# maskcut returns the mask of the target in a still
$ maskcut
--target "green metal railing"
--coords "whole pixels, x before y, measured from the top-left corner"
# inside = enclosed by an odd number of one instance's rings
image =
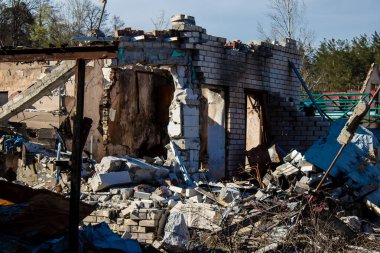
[[[352,111],[359,101],[364,99],[368,101],[372,98],[370,93],[340,92],[339,92],[337,93],[328,93],[330,94],[322,93],[318,94],[314,93],[311,94],[315,102],[323,112],[325,114],[332,120],[344,118],[348,118],[352,113]],[[366,116],[363,119],[362,123],[371,123],[380,122],[380,106],[379,102],[375,100]],[[315,115],[319,115],[319,113],[315,108],[314,104],[310,98],[307,94],[301,94],[301,110],[308,111],[314,111]]]

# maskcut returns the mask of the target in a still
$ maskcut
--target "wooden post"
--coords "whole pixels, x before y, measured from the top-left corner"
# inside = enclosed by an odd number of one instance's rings
[[[84,98],[85,76],[85,60],[78,58],[76,66],[76,111],[74,120],[73,135],[72,151],[71,162],[71,188],[70,195],[69,238],[69,252],[75,253],[79,252],[79,230],[78,230],[80,219],[79,215],[80,193],[81,179],[82,157],[82,147],[81,142],[82,138],[81,135],[83,131]]]

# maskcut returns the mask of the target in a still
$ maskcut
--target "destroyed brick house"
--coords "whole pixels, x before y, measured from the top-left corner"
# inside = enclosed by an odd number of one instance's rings
[[[352,113],[357,123],[353,130],[343,121],[326,121],[322,113],[312,116],[300,110],[300,81],[297,77],[302,55],[294,40],[288,39],[281,44],[255,41],[247,44],[210,35],[191,16],[177,15],[172,17],[172,30],[148,33],[128,28],[117,31],[112,41],[112,54],[104,50],[104,38],[85,37],[93,42],[81,41],[82,46],[72,47],[82,55],[84,49],[103,48],[94,60],[37,61],[12,63],[4,61],[11,56],[0,52],[0,125],[0,203],[0,220],[0,245],[18,252],[66,252],[68,240],[73,253],[77,248],[74,243],[80,241],[83,247],[105,252],[109,249],[120,250],[114,252],[142,252],[139,245],[164,252],[210,252],[214,250],[222,252],[341,252],[338,250],[378,249],[380,238],[380,161],[377,152],[380,145],[374,134],[362,126],[358,126],[357,109],[366,113],[365,101],[361,101]],[[83,132],[73,131],[79,124],[79,87],[85,71]],[[367,88],[380,80],[378,72],[374,74]],[[83,143],[73,136],[79,133]],[[341,147],[336,137],[346,143]],[[68,48],[57,48],[68,53]],[[44,55],[52,51],[44,49]],[[342,127],[343,137],[338,135]]]
[[[299,68],[301,53],[297,49],[295,41],[289,39],[278,46],[264,42],[253,42],[247,46],[239,42],[227,43],[225,38],[208,35],[205,29],[196,25],[192,17],[179,16],[172,24],[173,28],[168,34],[145,34],[141,31],[131,31],[127,30],[120,32],[118,60],[93,60],[86,65],[85,116],[91,118],[93,122],[85,150],[92,151],[93,158],[98,161],[106,155],[167,156],[166,146],[170,140],[177,144],[187,168],[190,173],[206,169],[214,180],[234,175],[237,169],[245,164],[245,151],[264,143],[275,143],[286,151],[295,148],[303,152],[326,130],[329,124],[318,117],[307,117],[298,110],[300,85],[289,65],[290,60]],[[20,108],[3,106],[1,113],[2,122],[7,119],[14,123],[23,123],[39,142],[55,143],[55,131],[52,126],[59,128],[69,116],[74,104],[74,82],[72,78],[67,81],[64,78],[57,89],[43,97],[41,92],[35,95],[25,95],[22,99],[29,101]],[[11,101],[14,95],[24,90],[42,74],[50,75],[49,70],[55,62],[23,64],[0,63],[0,89]]]

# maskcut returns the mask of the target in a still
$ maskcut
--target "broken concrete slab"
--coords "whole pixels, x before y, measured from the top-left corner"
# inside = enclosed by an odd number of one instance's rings
[[[95,165],[95,169],[98,173],[102,173],[115,172],[124,170],[125,162],[128,160],[119,157],[111,156],[105,156],[107,157],[103,157],[100,163]]]
[[[157,165],[153,165],[145,163],[141,160],[134,158],[128,157],[127,155],[127,163],[128,169],[127,169],[130,174],[133,181],[133,182],[138,183],[145,181],[150,182],[153,180],[158,180],[167,177],[169,173],[169,169]]]
[[[215,205],[203,203],[199,203],[187,204],[178,203],[177,205],[173,207],[170,213],[175,213],[177,212],[183,214],[186,223],[188,227],[193,228],[204,229],[213,231],[220,228],[218,225],[221,218],[222,214],[219,207]]]
[[[96,192],[110,187],[116,185],[127,184],[132,182],[131,178],[128,172],[126,171],[122,171],[118,172],[113,172],[102,174],[95,174],[91,179],[90,177],[89,182],[93,191]]]

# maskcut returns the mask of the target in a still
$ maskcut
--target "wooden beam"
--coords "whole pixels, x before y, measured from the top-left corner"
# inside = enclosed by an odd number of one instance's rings
[[[81,59],[85,60],[98,59],[110,59],[117,58],[118,54],[118,45],[113,45],[111,46],[97,46],[75,47],[54,48],[32,49],[18,49],[4,50],[0,49],[0,62],[25,62],[44,61],[53,60],[51,61],[68,60],[74,60]]]
[[[76,108],[73,132],[73,137],[71,163],[72,161],[70,200],[70,207],[69,240],[69,244],[70,252],[76,253],[79,252],[79,234],[78,230],[80,219],[79,215],[80,193],[81,180],[82,160],[82,145],[81,140],[83,129],[84,104],[85,82],[85,60],[78,58],[76,68]]]

